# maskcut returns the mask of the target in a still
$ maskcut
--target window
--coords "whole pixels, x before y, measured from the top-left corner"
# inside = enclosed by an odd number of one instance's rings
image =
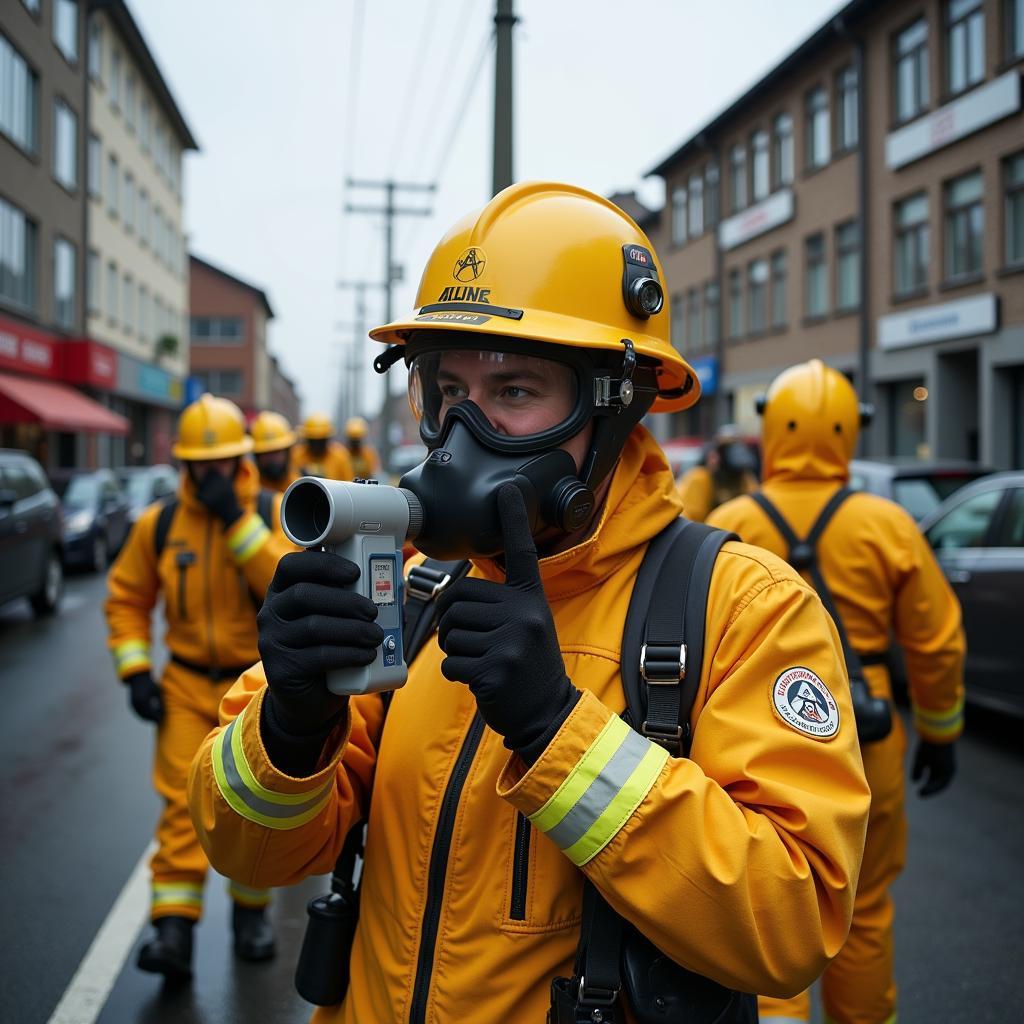
[[[682,294],[672,296],[670,316],[670,335],[672,345],[681,352],[685,351],[684,329],[685,325],[685,300]],[[192,337],[194,343],[197,337],[196,330],[197,318],[193,318]],[[207,320],[211,318],[201,318]]]
[[[120,108],[121,102],[121,56],[120,51],[115,48],[111,51],[110,74],[110,101],[111,105],[115,110]]]
[[[1006,218],[1005,231],[1005,260],[1008,265],[1019,265],[1024,263],[1024,152],[1011,157],[1006,163],[1004,175],[1006,192],[1005,201]]]
[[[981,0],[947,0],[945,6],[946,28],[946,89],[951,94],[956,94],[983,80],[985,76],[985,58],[984,17]]]
[[[705,346],[710,348],[717,344],[719,338],[720,328],[719,301],[719,290],[716,282],[708,282],[704,288],[704,338]]]
[[[687,296],[687,325],[686,336],[688,340],[688,347],[690,351],[699,350],[701,346],[701,304],[700,293],[697,288],[691,288]]]
[[[58,236],[54,241],[53,308],[55,322],[62,327],[71,328],[74,324],[75,313],[76,249],[71,242]]]
[[[769,137],[767,132],[763,130],[757,130],[751,137],[752,166],[751,170],[752,200],[757,202],[767,197],[770,191],[770,164]]]
[[[709,226],[717,225],[720,217],[719,182],[719,169],[717,163],[709,163],[705,169],[705,185],[707,208],[707,222]]]
[[[102,144],[100,138],[94,134],[90,134],[89,138],[87,160],[87,182],[89,194],[97,198],[101,193]]]
[[[135,296],[134,285],[132,277],[126,273],[123,277],[123,287],[122,291],[123,299],[123,326],[126,333],[131,333],[134,328],[135,322]]]
[[[140,141],[144,150],[148,152],[150,147],[151,125],[151,110],[149,101],[147,97],[143,96],[140,107]]]
[[[148,194],[145,189],[140,189],[138,199],[138,233],[140,242],[143,246],[147,246],[150,238],[150,207]]]
[[[855,221],[851,221],[838,226],[835,231],[836,253],[836,305],[839,310],[847,311],[859,307],[861,299],[860,263],[861,253],[859,224]]]
[[[807,238],[805,245],[806,269],[806,284],[805,312],[808,318],[824,317],[828,310],[828,290],[825,239],[824,234],[820,233]]]
[[[95,17],[90,20],[89,31],[87,60],[89,76],[98,82],[102,82],[102,26]]]
[[[919,193],[897,203],[895,207],[895,289],[898,296],[910,294],[927,287],[929,256],[929,245],[928,202],[926,193]]]
[[[191,318],[190,331],[192,341],[199,343],[228,344],[241,342],[243,336],[241,319],[237,317],[216,317],[199,316]],[[678,299],[681,303],[681,295],[673,298],[672,309],[674,315]],[[677,339],[677,335],[673,326],[672,340],[674,345]],[[681,333],[682,325],[681,320],[679,326]]]
[[[854,67],[850,66],[840,71],[836,81],[837,139],[837,148],[840,152],[854,149],[858,145],[859,131],[859,95],[857,73]]]
[[[156,167],[161,174],[165,173],[165,156],[166,152],[165,143],[165,132],[162,123],[158,122],[155,124],[154,137],[154,156]]]
[[[984,224],[982,200],[983,194],[983,181],[981,172],[977,171],[962,176],[947,183],[945,187],[945,271],[947,278],[952,279],[981,272],[983,260],[982,256]]]
[[[144,286],[140,285],[138,292],[138,331],[140,339],[144,341],[148,340],[150,335],[150,326],[149,321],[150,317],[149,300],[148,290]]]
[[[77,61],[78,55],[78,0],[55,0],[53,8],[53,40],[57,47],[69,62],[73,63]]]
[[[677,187],[672,190],[671,205],[671,217],[672,243],[677,246],[687,242],[687,190],[683,187]]]
[[[126,173],[124,184],[123,209],[123,222],[126,229],[130,232],[134,231],[135,223],[135,186],[134,179],[131,173]]]
[[[1011,491],[1009,503],[995,541],[995,547],[1012,547],[1019,548],[1024,547],[1024,488],[1017,487]]]
[[[55,98],[54,103],[54,133],[53,176],[61,185],[73,191],[77,186],[77,116],[61,98]]]
[[[108,211],[115,219],[119,214],[119,201],[120,173],[117,158],[113,154],[109,154],[107,164],[107,205]]]
[[[101,309],[100,284],[100,256],[97,250],[90,249],[87,256],[86,275],[88,313],[99,313]]]
[[[830,155],[830,122],[827,91],[819,86],[807,93],[805,99],[806,159],[808,169],[820,168],[828,163]]]
[[[113,261],[109,261],[107,267],[107,307],[108,321],[112,324],[116,324],[119,307],[118,282],[118,274],[116,265]]]
[[[895,118],[898,123],[912,119],[927,108],[929,101],[928,47],[928,28],[927,23],[922,17],[896,35],[894,46],[894,70]]]
[[[40,8],[40,0],[22,0],[24,6],[34,15],[38,15]]]
[[[787,256],[785,250],[780,250],[771,255],[771,327],[776,328],[784,328],[787,323]]]
[[[1008,61],[1024,56],[1024,0],[1005,0],[1005,56]]]
[[[126,126],[130,131],[134,132],[135,128],[136,104],[137,89],[136,86],[136,78],[133,72],[129,71],[126,77],[125,92],[125,122]]]
[[[1003,495],[1002,490],[992,489],[973,495],[959,504],[931,527],[926,536],[932,547],[939,551],[983,546],[991,521]]]
[[[740,269],[734,269],[729,272],[728,284],[729,306],[729,339],[738,339],[742,337],[744,332],[743,321],[743,308],[742,277]]]
[[[748,267],[748,285],[747,292],[749,333],[754,334],[764,334],[767,322],[767,298],[768,266],[767,261],[762,259],[751,262]]]
[[[197,373],[204,390],[217,395],[231,397],[240,396],[242,388],[242,381],[241,372],[237,370],[205,370]]]
[[[794,178],[794,165],[793,124],[792,117],[785,112],[777,116],[774,121],[774,165],[775,185],[779,187],[791,184]]]
[[[689,233],[691,237],[696,237],[702,234],[704,230],[704,189],[703,178],[698,174],[692,174],[689,180]]]
[[[0,130],[17,145],[27,153],[35,153],[37,145],[38,78],[29,68],[26,62],[5,36],[0,35]]]
[[[158,205],[153,211],[151,221],[152,230],[150,240],[150,244],[154,254],[159,258],[162,251],[162,213],[161,209]]]
[[[730,149],[730,212],[735,213],[745,209],[747,205],[747,187],[746,150],[743,145],[737,144]]]
[[[36,307],[36,225],[17,207],[0,198],[0,299],[11,305],[33,311]]]

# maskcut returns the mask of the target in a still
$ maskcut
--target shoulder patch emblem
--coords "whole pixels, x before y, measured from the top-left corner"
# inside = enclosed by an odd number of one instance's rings
[[[772,688],[772,701],[775,711],[784,722],[796,730],[819,740],[829,740],[838,733],[840,722],[839,710],[830,691],[818,676],[807,667],[797,666],[785,670],[776,680]]]

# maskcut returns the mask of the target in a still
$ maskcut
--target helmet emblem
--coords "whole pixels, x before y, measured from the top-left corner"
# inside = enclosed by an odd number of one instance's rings
[[[206,445],[211,446],[215,444],[217,439],[216,431],[207,428],[203,433],[203,443]]]
[[[470,247],[463,252],[456,261],[453,271],[453,277],[460,282],[474,281],[481,276],[486,265],[486,256],[483,250],[475,247]]]

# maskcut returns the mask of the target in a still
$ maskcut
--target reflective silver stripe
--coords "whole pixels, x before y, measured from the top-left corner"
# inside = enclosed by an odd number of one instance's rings
[[[235,796],[254,812],[265,817],[284,820],[294,818],[316,807],[323,799],[329,787],[334,786],[334,779],[329,780],[312,798],[302,803],[294,804],[276,804],[259,798],[246,787],[235,765],[231,745],[232,733],[239,719],[235,718],[226,726],[222,748],[222,767],[226,781]]]
[[[650,748],[650,742],[631,729],[617,750],[580,798],[561,820],[546,833],[561,849],[566,850],[585,835],[612,801],[617,796]]]

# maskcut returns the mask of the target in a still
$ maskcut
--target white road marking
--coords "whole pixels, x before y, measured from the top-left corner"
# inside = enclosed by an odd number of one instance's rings
[[[146,922],[149,909],[149,875],[148,862],[156,845],[151,843],[143,853],[116,900],[47,1024],[93,1024],[103,1007],[140,930]]]

